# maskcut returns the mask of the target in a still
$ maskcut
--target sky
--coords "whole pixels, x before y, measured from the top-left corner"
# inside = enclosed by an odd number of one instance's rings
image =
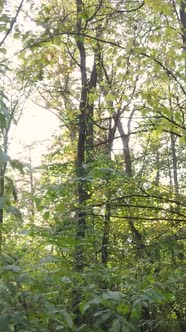
[[[59,121],[57,117],[52,113],[48,110],[42,108],[36,105],[31,101],[28,100],[25,105],[23,112],[17,126],[12,129],[11,136],[11,141],[9,149],[9,154],[12,159],[17,159],[24,160],[29,159],[31,154],[32,161],[34,165],[38,165],[42,159],[42,154],[46,153],[52,141],[52,136],[59,132]]]
[[[48,148],[52,141],[52,137],[55,133],[59,132],[59,121],[55,115],[48,110],[42,108],[36,105],[29,98],[25,103],[23,111],[17,126],[11,129],[10,135],[9,156],[13,159],[18,159],[22,161],[29,160],[31,154],[33,164],[37,165],[41,162],[42,158],[42,154],[47,152]],[[13,55],[22,48],[20,40],[13,40],[11,33],[7,39],[5,45],[7,52],[6,57],[11,58],[13,66],[17,66],[17,58]],[[13,4],[15,8],[20,4],[20,0],[11,0],[9,5]],[[24,23],[25,29],[33,28],[33,25],[28,21],[25,25],[25,20]],[[22,17],[21,12],[18,18],[18,22],[22,23]],[[41,0],[34,0],[35,4],[39,4]],[[27,10],[27,5],[25,1],[23,8]]]

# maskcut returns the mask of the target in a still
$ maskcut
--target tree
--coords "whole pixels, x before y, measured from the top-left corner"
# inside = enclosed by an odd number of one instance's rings
[[[9,61],[5,58],[7,44],[7,40],[10,36],[13,31],[14,26],[21,10],[23,5],[24,0],[22,0],[16,9],[13,17],[9,16],[6,2],[2,1],[0,5],[1,17],[1,29],[2,37],[0,41],[0,53],[1,55],[0,70],[2,77],[0,91],[0,203],[0,221],[1,229],[4,221],[4,209],[8,211],[13,213],[18,214],[18,210],[10,205],[6,193],[8,187],[12,193],[14,200],[17,201],[17,194],[15,186],[13,181],[7,174],[7,170],[8,164],[15,168],[22,169],[21,163],[16,160],[12,160],[8,155],[8,150],[10,142],[10,131],[12,127],[18,120],[20,116],[21,110],[21,105],[23,105],[26,98],[27,98],[28,92],[26,88],[28,83],[22,82],[18,88],[23,91],[20,94],[14,87],[15,82],[16,78],[14,74],[11,73],[11,65]],[[2,229],[0,231],[0,249],[1,249],[3,240],[2,237]]]
[[[18,81],[29,83],[36,103],[55,113],[59,119],[62,133],[54,139],[49,152],[38,170],[40,174],[36,183],[32,182],[31,205],[18,202],[24,218],[17,241],[18,247],[12,258],[12,250],[8,240],[9,253],[1,257],[3,272],[3,289],[8,288],[9,295],[0,321],[7,322],[2,324],[4,330],[53,331],[146,331],[185,331],[185,301],[183,291],[184,284],[185,234],[183,225],[185,221],[185,182],[182,173],[185,163],[183,155],[185,140],[185,92],[184,17],[184,1],[141,1],[79,0],[68,2],[54,1],[43,1],[38,5],[30,3],[32,9],[33,31],[26,27],[21,31],[21,25],[14,27],[22,39],[23,48],[19,56],[21,63],[17,71]],[[31,194],[24,191],[20,195],[26,202]],[[28,13],[24,11],[24,16],[26,21]],[[25,250],[29,242],[30,249]],[[15,240],[15,233],[10,231]]]

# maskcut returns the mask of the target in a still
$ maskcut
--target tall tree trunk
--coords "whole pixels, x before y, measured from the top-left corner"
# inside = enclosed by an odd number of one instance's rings
[[[117,127],[120,135],[121,137],[123,148],[123,156],[125,164],[125,169],[127,176],[132,177],[132,167],[131,162],[130,151],[129,142],[130,134],[125,134],[123,127],[123,126],[120,119],[118,119]]]
[[[157,147],[156,158],[156,176],[155,183],[156,181],[156,186],[159,186],[160,180],[160,156],[158,148]]]
[[[183,45],[183,52],[185,56],[186,54],[186,2],[185,0],[181,0],[180,7],[180,15],[182,27],[182,31]],[[185,77],[186,75],[186,58],[185,60]]]
[[[77,213],[78,222],[76,235],[77,243],[78,241],[75,251],[75,256],[74,267],[77,272],[82,272],[84,265],[84,253],[83,246],[82,242],[85,236],[86,216],[86,210],[85,205],[87,197],[86,186],[84,179],[85,172],[84,168],[85,156],[86,138],[86,134],[87,110],[87,95],[88,83],[87,79],[86,56],[86,52],[84,44],[82,40],[78,36],[76,41],[80,56],[81,82],[81,92],[79,108],[80,111],[79,120],[78,141],[77,146],[77,155],[76,174],[78,178],[78,185],[77,189],[78,201],[78,215]],[[83,4],[81,0],[76,0],[77,10],[77,33],[81,34],[81,21],[80,14],[83,9]]]
[[[4,199],[4,180],[5,170],[3,165],[1,165],[0,168],[0,198]],[[3,205],[0,209],[0,227],[2,226],[3,222],[3,216],[4,212]],[[2,248],[3,235],[2,237],[2,231],[0,228],[0,252]]]
[[[173,171],[174,187],[176,193],[178,194],[179,192],[178,174],[177,167],[177,160],[176,151],[175,140],[176,138],[174,134],[172,133],[170,134],[171,138],[171,145],[172,159]]]
[[[34,223],[35,211],[35,207],[33,198],[34,194],[34,177],[32,163],[31,150],[30,152],[29,169],[29,174],[30,190],[31,197],[30,200],[30,219],[31,223]]]
[[[90,163],[94,158],[94,154],[93,150],[94,140],[93,127],[94,109],[94,103],[88,101],[88,106],[87,104],[88,114],[87,120],[86,137],[86,144],[87,158],[87,162]],[[96,58],[96,54],[94,54],[94,59],[93,68],[91,74],[88,88],[88,92],[91,94],[91,90],[92,91],[96,88],[97,82],[97,71]],[[88,93],[88,97],[89,99],[89,95]]]
[[[96,88],[97,80],[97,72],[96,55],[94,52],[94,61],[89,81],[87,75],[88,71],[86,62],[87,58],[86,50],[83,38],[81,35],[82,25],[81,13],[83,9],[83,2],[80,0],[76,0],[77,14],[77,22],[76,26],[77,32],[76,42],[79,52],[80,61],[81,87],[81,91],[79,107],[78,139],[77,144],[76,171],[76,175],[78,179],[77,192],[78,203],[77,216],[77,225],[76,236],[77,244],[75,248],[74,259],[74,267],[75,271],[80,273],[83,271],[85,264],[85,253],[84,240],[86,233],[86,202],[88,198],[88,184],[86,180],[86,172],[85,163],[90,163],[93,158],[93,154],[91,150],[93,149],[93,127],[94,107],[94,103],[89,103],[89,94],[93,88]],[[80,303],[82,295],[81,291],[78,288],[73,290],[73,297],[72,304],[73,310],[76,315],[75,321],[78,327],[81,323],[81,320],[78,305]]]
[[[97,42],[97,46],[94,50],[94,58],[92,70],[90,75],[90,79],[88,81],[87,72],[88,72],[86,60],[87,56],[83,38],[78,36],[76,42],[79,51],[80,59],[81,81],[81,94],[79,108],[80,113],[79,118],[79,124],[78,137],[77,150],[76,173],[79,180],[77,190],[79,206],[78,215],[78,223],[76,237],[78,243],[76,247],[75,254],[75,262],[74,266],[76,271],[81,272],[84,266],[84,251],[82,242],[85,236],[86,220],[86,201],[88,197],[87,191],[88,185],[85,180],[86,175],[86,171],[84,165],[86,162],[90,163],[93,159],[93,142],[94,138],[93,131],[94,103],[95,102],[89,101],[90,94],[96,88],[97,80],[97,63],[99,60],[99,45]],[[81,34],[82,26],[81,15],[80,15],[83,9],[83,2],[80,0],[76,0],[77,12],[77,34]]]
[[[92,94],[94,95],[97,84],[98,78],[98,68],[100,68],[101,58],[101,49],[99,41],[98,40],[94,49],[94,54],[93,65],[90,77],[88,84],[88,113],[87,125],[86,134],[86,141],[87,161],[88,163],[92,161],[93,161],[94,157],[93,144],[94,146],[94,133],[93,129],[94,125],[94,102],[91,98]],[[96,38],[100,38],[102,34],[102,30],[101,26],[98,26],[96,30]]]
[[[77,192],[78,205],[77,214],[77,222],[76,239],[77,243],[75,248],[74,257],[74,270],[77,272],[82,272],[84,267],[84,246],[83,241],[85,237],[86,219],[86,204],[87,196],[85,176],[85,170],[84,166],[85,160],[86,138],[86,133],[87,111],[87,89],[88,89],[86,61],[86,52],[83,40],[78,36],[76,42],[79,52],[80,59],[81,81],[81,91],[79,107],[78,139],[77,145],[76,168],[76,175],[78,179]],[[75,313],[76,317],[75,321],[78,327],[81,323],[80,312],[78,306],[81,300],[82,294],[79,288],[74,287],[72,297],[72,309]],[[83,8],[83,4],[81,0],[76,0],[77,12],[77,33],[80,34],[81,32],[81,21],[80,14]]]
[[[102,263],[105,265],[107,265],[109,256],[108,251],[109,238],[110,228],[110,219],[111,215],[110,206],[109,200],[106,204],[105,209],[105,216],[104,225],[102,241],[101,251],[102,259]]]
[[[0,196],[3,200],[4,199],[5,193],[5,177],[7,165],[7,161],[0,161]],[[4,152],[6,157],[7,156],[8,146],[8,133],[9,129],[6,129],[4,134],[3,137],[3,154]],[[2,226],[4,219],[4,210],[3,205],[0,209],[0,226]],[[0,251],[2,250],[3,234],[1,228],[0,231]]]
[[[123,126],[121,121],[119,117],[118,119],[117,126],[119,133],[121,137],[123,148],[123,156],[125,164],[125,170],[126,174],[128,177],[132,177],[132,167],[130,151],[129,140],[130,136],[130,132],[127,134],[125,134]],[[141,249],[146,247],[144,245],[143,242],[143,238],[141,234],[137,229],[134,224],[134,221],[131,219],[128,223],[129,226],[133,237],[133,239],[136,244],[137,249]]]
[[[109,180],[108,178],[107,189],[107,200],[105,206],[105,214],[104,219],[103,232],[101,250],[101,260],[103,265],[107,266],[108,261],[109,257],[109,248],[108,250],[109,243],[110,227],[111,217],[110,198],[110,194],[109,190],[110,186]],[[112,120],[110,117],[109,122],[109,126],[108,143],[106,147],[106,155],[107,155],[110,160],[111,158],[112,146],[116,128],[115,124],[113,128],[112,127]],[[113,105],[112,102],[110,102],[112,105],[109,105],[112,107]],[[106,285],[102,285],[102,286],[106,288]]]
[[[101,250],[101,258],[102,264],[104,264],[106,267],[109,259],[109,241],[110,229],[111,215],[110,198],[110,194],[109,190],[110,186],[109,180],[108,178],[107,189],[107,197],[105,207],[105,214],[104,219],[103,232]],[[105,149],[105,153],[109,159],[111,159],[112,149],[113,142],[117,126],[116,125],[116,121],[115,119],[114,123],[112,127],[112,119],[110,116],[109,120],[108,137],[107,143]],[[112,108],[114,107],[113,102],[114,101],[110,101],[109,103],[109,107]],[[116,119],[120,115],[119,114],[115,114]],[[101,285],[106,288],[106,284],[105,285]]]

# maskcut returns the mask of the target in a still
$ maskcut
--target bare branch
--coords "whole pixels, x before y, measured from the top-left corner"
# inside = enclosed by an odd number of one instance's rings
[[[10,26],[2,40],[0,42],[0,48],[5,41],[11,32],[14,26],[14,24],[15,24],[20,11],[23,5],[24,0],[22,0],[18,8],[15,16],[12,20]]]

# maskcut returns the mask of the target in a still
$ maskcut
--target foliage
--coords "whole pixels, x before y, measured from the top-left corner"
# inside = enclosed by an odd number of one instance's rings
[[[0,332],[39,332],[72,331],[147,332],[186,331],[185,312],[185,208],[186,204],[185,187],[185,52],[185,40],[184,1],[133,1],[87,0],[65,1],[45,0],[40,3],[29,1],[19,3],[12,18],[7,15],[8,3],[0,2],[3,35],[1,53],[3,58],[0,69],[4,78],[0,93],[0,261]],[[8,150],[12,125],[17,125],[24,102],[31,93],[37,104],[52,111],[58,116],[61,128],[60,136],[54,137],[51,147],[40,166],[35,169],[31,164],[11,159]],[[17,68],[3,57],[11,32],[22,44],[22,49],[19,53]],[[16,22],[20,14],[21,20]]]

